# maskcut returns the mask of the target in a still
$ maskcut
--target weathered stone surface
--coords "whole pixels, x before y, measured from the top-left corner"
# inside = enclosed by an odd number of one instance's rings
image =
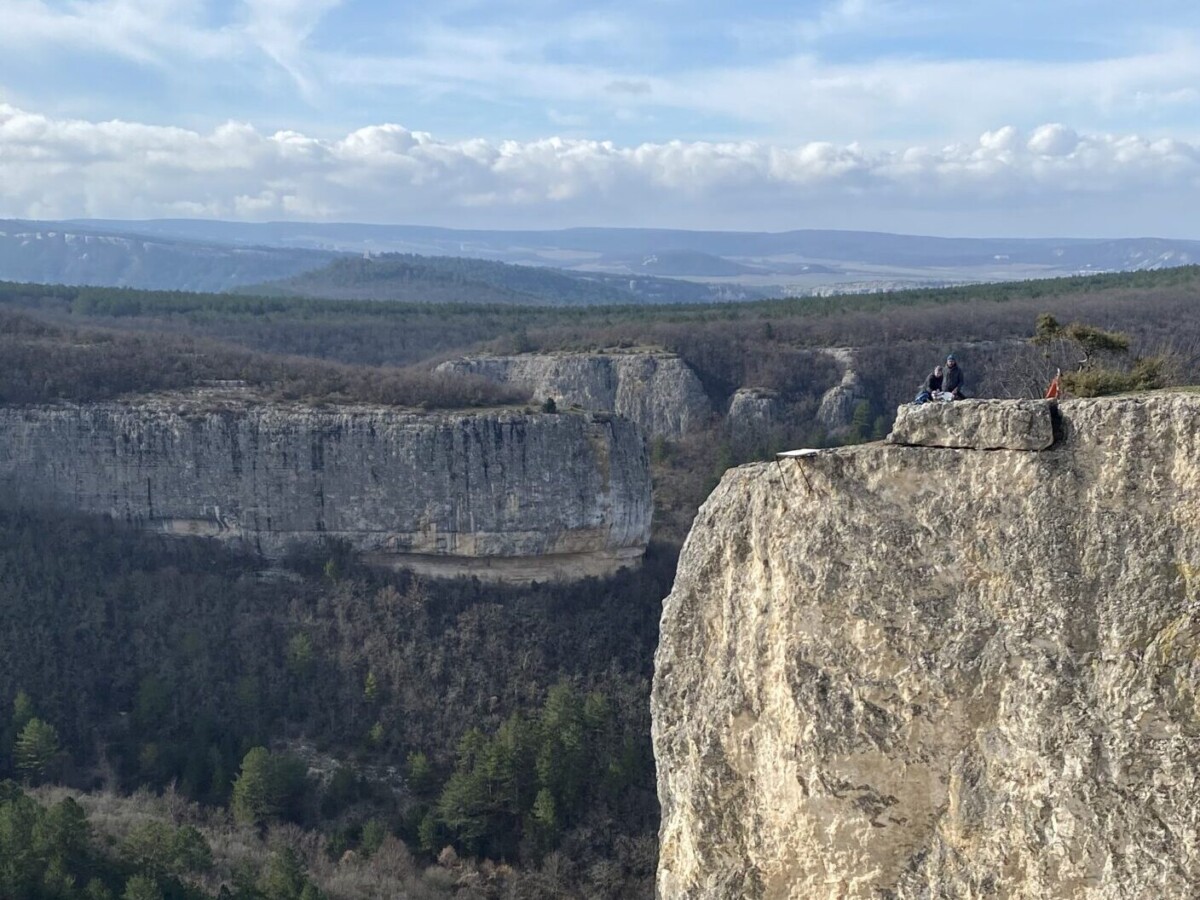
[[[438,371],[477,375],[502,384],[511,384],[530,390],[538,401],[551,396],[561,406],[577,405],[585,409],[611,411],[632,420],[653,436],[678,438],[707,424],[713,414],[711,404],[698,378],[681,358],[668,352],[629,352],[607,353],[558,353],[468,357],[440,364]]]
[[[369,406],[323,411],[297,406],[233,403],[220,410],[182,397],[138,402],[0,409],[0,490],[21,502],[56,505],[106,515],[170,533],[199,534],[243,541],[271,558],[284,553],[290,544],[342,538],[373,559],[442,574],[467,574],[518,579],[600,574],[640,558],[649,536],[652,503],[645,438],[631,422],[606,414],[529,415],[518,412],[416,414]]]
[[[817,413],[817,418],[821,425],[834,434],[845,432],[852,424],[856,408],[859,403],[867,399],[866,391],[855,371],[846,369],[840,382],[827,390],[822,396]]]
[[[734,442],[746,444],[757,444],[768,438],[772,430],[783,421],[785,407],[777,391],[752,387],[738,389],[731,399],[725,421],[727,432]]]
[[[942,450],[878,444],[827,451],[808,459],[731,469],[701,510],[684,548],[673,592],[665,603],[651,704],[662,816],[658,890],[661,898],[789,898],[855,900],[938,898],[1179,898],[1200,896],[1200,395],[1064,401],[1060,441],[1045,452]]]
[[[1054,404],[1050,401],[1034,400],[969,400],[907,404],[898,408],[896,420],[888,440],[892,443],[916,446],[976,449],[1002,449],[1035,451],[1049,448],[1054,442],[1053,413]]]

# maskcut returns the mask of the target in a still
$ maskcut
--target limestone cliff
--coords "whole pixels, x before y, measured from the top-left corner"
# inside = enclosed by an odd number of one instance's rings
[[[817,414],[817,421],[832,434],[843,434],[850,428],[858,405],[865,400],[869,401],[866,390],[856,372],[851,369],[846,369],[839,383],[831,387],[822,395]]]
[[[507,356],[474,356],[442,363],[438,371],[480,376],[501,384],[512,384],[528,390],[539,400],[551,397],[561,406],[577,405],[585,409],[611,411],[636,423],[652,436],[676,438],[706,425],[713,414],[711,404],[697,376],[681,358],[670,353],[629,351],[606,353],[554,353]]]
[[[663,813],[658,888],[662,898],[872,898],[1179,898],[1200,896],[1200,395],[1169,394],[1048,404],[967,403],[903,409],[893,441],[732,469],[702,508],[685,546],[673,591],[665,603],[653,692],[653,735]],[[1048,449],[972,449],[1035,446],[1049,432]]]
[[[516,411],[414,414],[375,406],[321,410],[297,406],[234,402],[221,405],[180,397],[100,404],[0,409],[0,490],[7,499],[99,513],[170,533],[200,534],[241,541],[273,558],[294,544],[341,538],[373,560],[440,574],[474,574],[518,580],[603,574],[640,557],[648,540],[652,512],[645,440],[633,424],[606,414],[527,415]]]
[[[731,398],[726,416],[726,428],[731,436],[743,435],[757,439],[769,434],[772,429],[780,423],[784,416],[785,408],[783,401],[778,392],[770,389],[750,387],[738,389]]]

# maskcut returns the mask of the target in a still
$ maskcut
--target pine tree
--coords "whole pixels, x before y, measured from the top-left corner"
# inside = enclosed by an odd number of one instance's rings
[[[257,824],[280,814],[279,802],[274,785],[270,753],[264,747],[256,747],[248,751],[243,760],[240,772],[233,786],[231,805],[235,816],[239,821],[250,824]]]
[[[122,900],[163,900],[163,896],[156,882],[150,877],[143,875],[133,875],[127,880],[125,890],[122,896]]]
[[[237,820],[250,824],[260,824],[270,819],[289,816],[298,796],[303,792],[305,785],[305,773],[303,765],[295,758],[285,755],[274,755],[261,746],[250,749],[243,759],[241,770],[233,787],[231,807]]]
[[[266,871],[258,886],[266,900],[300,900],[309,883],[306,877],[303,864],[297,853],[291,847],[286,847],[273,855]]]
[[[17,737],[14,752],[14,759],[17,769],[25,778],[32,779],[41,776],[59,753],[59,741],[56,728],[35,717],[28,721]]]

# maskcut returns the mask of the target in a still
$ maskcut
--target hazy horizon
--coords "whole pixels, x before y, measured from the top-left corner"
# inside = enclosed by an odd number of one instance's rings
[[[637,225],[567,225],[552,227],[475,227],[464,225],[441,225],[428,222],[395,220],[390,221],[292,219],[249,219],[166,216],[158,217],[87,217],[37,218],[18,216],[2,216],[0,221],[18,221],[41,224],[68,224],[101,226],[114,222],[126,226],[139,224],[196,223],[237,226],[312,226],[414,229],[442,229],[447,231],[512,233],[584,231],[588,230],[615,231],[677,232],[698,234],[779,235],[804,232],[823,233],[874,234],[886,236],[937,240],[1086,241],[1133,240],[1200,241],[1200,227],[1195,236],[1140,233],[1125,233],[1103,236],[1057,233],[1041,235],[1006,232],[989,233],[941,234],[930,232],[912,232],[866,228],[833,228],[811,227],[783,228],[728,228],[668,227]]]

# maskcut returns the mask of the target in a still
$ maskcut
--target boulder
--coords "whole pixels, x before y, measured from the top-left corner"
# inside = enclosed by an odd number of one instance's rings
[[[1006,450],[1037,451],[1049,448],[1054,442],[1053,402],[1040,400],[968,400],[952,402],[930,402],[922,404],[906,404],[899,407],[895,424],[887,439],[890,443],[914,446],[989,450],[1002,449]]]

